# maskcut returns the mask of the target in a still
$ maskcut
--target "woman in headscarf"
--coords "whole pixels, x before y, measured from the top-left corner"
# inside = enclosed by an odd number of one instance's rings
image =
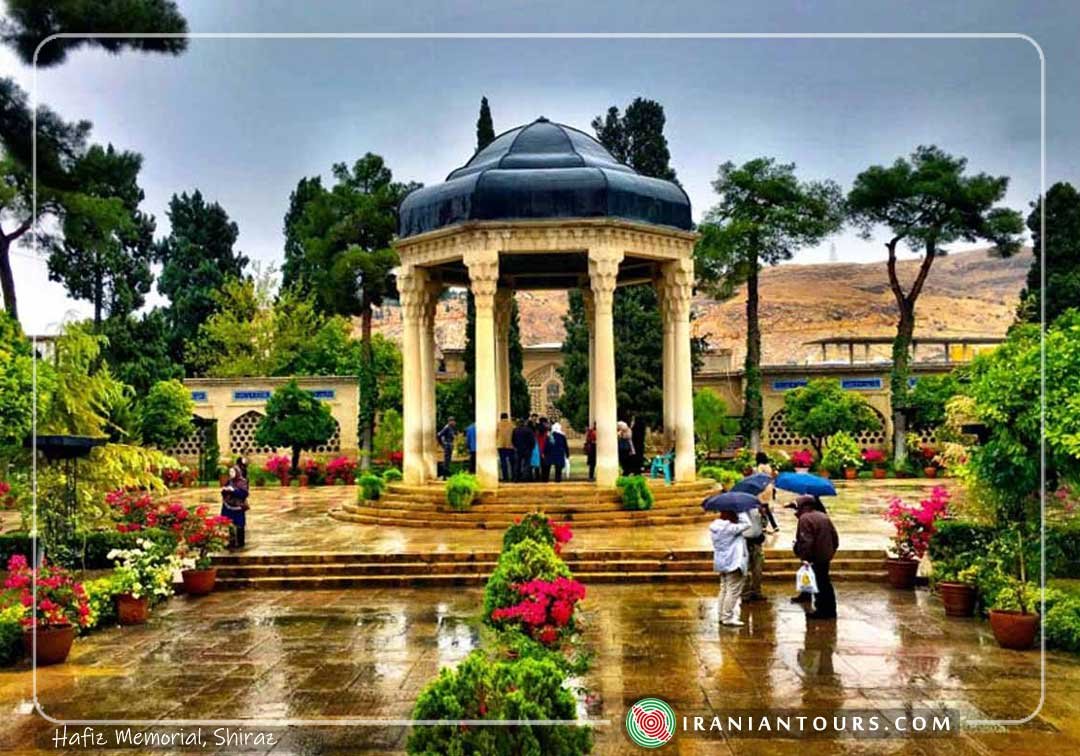
[[[617,443],[619,464],[623,474],[627,476],[633,474],[633,468],[635,453],[632,437],[632,432],[630,427],[625,421],[617,421]]]
[[[231,522],[229,549],[241,549],[245,547],[246,512],[249,508],[248,500],[249,492],[249,483],[247,477],[247,463],[245,458],[240,456],[229,470],[229,481],[222,491],[222,504],[221,515],[228,518]]]
[[[560,422],[555,422],[552,426],[550,433],[547,439],[544,451],[543,480],[548,483],[551,468],[554,467],[556,483],[561,482],[564,469],[569,458],[569,449],[566,437],[563,433]]]

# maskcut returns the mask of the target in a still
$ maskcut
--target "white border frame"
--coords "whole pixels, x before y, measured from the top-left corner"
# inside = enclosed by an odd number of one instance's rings
[[[540,33],[526,32],[489,33],[301,32],[193,32],[181,34],[169,33],[86,33],[67,32],[50,35],[40,42],[34,52],[31,90],[32,138],[33,225],[37,228],[37,164],[38,54],[47,43],[60,39],[345,39],[785,39],[1010,39],[1026,41],[1038,52],[1040,65],[1040,199],[1046,192],[1046,66],[1044,50],[1033,37],[1020,33],[828,33],[600,32],[585,33],[571,32]],[[462,724],[473,726],[563,725],[584,726],[607,726],[613,723],[608,719],[570,720],[427,720],[363,718],[190,720],[186,719],[138,720],[58,720],[46,714],[38,699],[37,663],[32,661],[34,710],[46,720],[58,726],[228,727],[367,726],[387,727]],[[1046,351],[1045,346],[1046,271],[1045,261],[1045,201],[1040,206],[1041,267],[1040,334],[1040,425],[1042,436],[1040,446],[1040,605],[1045,610],[1046,553],[1045,546],[1046,483],[1045,398]],[[1009,726],[1027,724],[1040,713],[1046,701],[1046,649],[1044,624],[1040,622],[1040,699],[1035,709],[1025,717],[1017,719],[964,720],[960,725],[970,727]],[[35,564],[37,556],[37,351],[35,338],[32,375],[34,406],[32,421],[32,536]],[[32,234],[32,254],[38,256],[37,234]],[[36,650],[38,626],[34,623],[32,649]],[[36,586],[34,582],[33,597],[36,606]]]

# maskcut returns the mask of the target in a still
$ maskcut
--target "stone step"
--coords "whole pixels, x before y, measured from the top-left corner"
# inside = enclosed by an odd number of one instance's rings
[[[330,517],[339,521],[373,525],[423,528],[478,529],[489,529],[502,530],[514,523],[515,516],[489,516],[483,519],[460,518],[453,515],[422,517],[405,515],[391,516],[379,514],[358,514],[339,509],[329,511]],[[666,516],[651,511],[610,513],[609,517],[593,520],[570,520],[577,527],[640,526],[674,524],[698,521],[706,524],[710,518],[699,510],[695,511],[678,512],[673,515]]]
[[[534,502],[518,507],[499,505],[475,505],[466,510],[457,511],[445,504],[401,502],[395,499],[380,499],[377,503],[367,502],[344,502],[340,508],[350,513],[401,517],[448,516],[460,519],[488,519],[494,517],[518,517],[539,511],[555,519],[578,520],[594,518],[605,519],[615,514],[631,511],[622,508],[621,504],[584,505],[576,503],[565,503]],[[705,516],[700,500],[696,499],[674,499],[657,503],[647,511],[659,513],[691,512]]]
[[[622,509],[621,501],[614,497],[609,500],[582,500],[573,496],[557,497],[535,496],[512,500],[500,500],[483,499],[470,505],[469,511],[475,512],[542,511],[551,513],[562,511],[618,511]],[[359,505],[385,508],[451,511],[444,497],[429,497],[395,493],[385,494],[375,501],[356,501]],[[653,508],[688,506],[699,506],[710,492],[696,493],[680,492],[654,498]]]

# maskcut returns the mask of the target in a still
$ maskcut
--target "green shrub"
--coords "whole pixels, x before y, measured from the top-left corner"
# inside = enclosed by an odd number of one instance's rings
[[[443,668],[437,677],[420,692],[413,713],[415,719],[435,720],[488,719],[576,720],[576,701],[566,686],[566,675],[551,659],[530,657],[513,660],[492,660],[483,651],[474,651],[454,670]],[[565,725],[550,726],[472,727],[448,724],[414,727],[408,738],[406,748],[408,754],[527,754],[559,756],[573,756],[590,753],[592,745],[592,734],[590,728]]]
[[[495,567],[485,586],[484,599],[484,616],[486,621],[490,621],[490,615],[495,609],[512,606],[521,602],[521,595],[514,589],[516,585],[536,579],[551,581],[559,577],[571,577],[571,571],[550,546],[527,538],[512,546],[501,554]]]
[[[698,471],[701,477],[712,479],[726,489],[728,489],[744,477],[741,473],[735,470],[716,466],[707,466]]]
[[[382,474],[383,479],[388,483],[401,481],[403,477],[401,470],[391,467],[384,470]]]
[[[85,630],[88,630],[115,625],[117,621],[117,614],[115,598],[120,591],[120,584],[112,574],[84,582],[83,586],[86,593],[90,609],[90,623]]]
[[[1080,651],[1080,589],[1074,588],[1064,590],[1048,586],[1045,593],[1045,613],[1042,620],[1048,647],[1056,648],[1076,653]]]
[[[361,476],[358,480],[358,484],[360,488],[360,495],[362,500],[374,501],[378,500],[385,485],[383,478],[374,474],[369,473]]]
[[[532,540],[555,548],[555,538],[548,520],[547,516],[539,512],[534,512],[525,516],[519,521],[507,528],[504,534],[502,550],[506,551],[518,543],[525,540]]]
[[[76,532],[60,553],[64,557],[56,560],[63,566],[72,569],[110,569],[114,562],[106,557],[114,549],[128,549],[137,547],[137,540],[146,539],[167,546],[170,551],[176,544],[176,537],[170,532],[158,529],[153,529],[124,533],[111,529]],[[6,564],[12,554],[21,554],[32,560],[32,541],[28,533],[18,531],[0,534],[0,564]],[[43,542],[39,542],[39,549],[43,547]]]
[[[857,442],[849,433],[839,432],[829,437],[824,451],[821,456],[820,465],[832,475],[839,475],[845,467],[858,468],[862,465],[861,450]]]
[[[1001,532],[1001,527],[962,520],[944,520],[937,525],[938,530],[931,539],[929,553],[933,562],[969,562],[978,556],[986,553],[991,544],[997,540]],[[1080,524],[1075,523],[1055,524],[1046,525],[1045,541],[1047,578],[1080,577]],[[1034,530],[1028,536],[1029,546],[1026,550],[1028,574],[1034,578],[1039,575],[1040,565],[1039,530]]]
[[[469,508],[479,493],[480,489],[478,481],[474,475],[463,472],[458,472],[451,476],[446,482],[445,488],[447,504],[454,510],[462,511]]]
[[[18,662],[24,654],[23,645],[23,628],[21,624],[21,620],[25,613],[23,606],[18,602],[0,611],[0,666],[10,666]]]
[[[616,481],[616,485],[619,490],[623,509],[639,511],[651,509],[654,501],[653,495],[645,478],[638,476],[620,476]]]

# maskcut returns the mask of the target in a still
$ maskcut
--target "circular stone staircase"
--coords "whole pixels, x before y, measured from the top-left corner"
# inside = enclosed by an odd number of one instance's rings
[[[336,520],[368,524],[431,528],[505,528],[522,516],[539,510],[556,519],[575,523],[575,527],[616,527],[667,525],[709,521],[713,516],[703,511],[701,505],[704,498],[719,489],[713,480],[666,484],[659,480],[648,480],[654,499],[653,508],[643,511],[623,510],[618,491],[583,482],[507,484],[493,490],[485,490],[467,511],[455,511],[446,504],[443,484],[418,485],[390,484],[379,500],[344,504],[328,513]]]

